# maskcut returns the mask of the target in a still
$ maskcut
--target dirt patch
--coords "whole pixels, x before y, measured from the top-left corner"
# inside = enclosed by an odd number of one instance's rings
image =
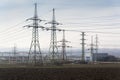
[[[0,71],[0,80],[120,80],[120,68],[1,68]]]

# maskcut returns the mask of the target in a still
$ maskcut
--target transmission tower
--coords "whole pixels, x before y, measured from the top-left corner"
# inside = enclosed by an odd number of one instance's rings
[[[39,25],[39,21],[40,22],[44,20],[39,19],[37,13],[37,3],[35,3],[35,9],[34,16],[31,18],[27,19],[27,21],[30,20],[34,21],[33,22],[33,24],[31,25],[26,25],[25,27],[31,28],[32,26],[32,39],[29,51],[28,58],[28,63],[32,63],[34,65],[42,65],[43,63],[42,59],[42,55],[40,47],[39,38],[38,28],[44,29],[44,27]]]
[[[98,49],[98,35],[96,35],[96,46],[95,44],[96,48],[95,50],[96,50],[95,63],[97,61],[97,57]]]
[[[85,61],[85,32],[81,32],[83,33],[81,34],[82,36],[82,40],[81,38],[82,42],[81,45],[82,43],[82,61]]]
[[[17,48],[15,44],[14,43],[13,51],[13,55],[12,58],[13,56],[13,60],[16,64],[17,60]]]
[[[92,62],[94,62],[94,47],[93,40],[93,36],[91,36],[91,42],[90,47],[91,45],[90,50],[90,51],[92,58]]]
[[[62,60],[65,61],[67,60],[66,48],[68,48],[72,46],[68,46],[65,44],[71,41],[67,41],[65,38],[65,30],[63,30],[63,39],[60,41],[57,42],[62,42],[62,45],[57,47],[62,47],[62,54],[61,54],[62,56]]]
[[[50,53],[50,58],[53,63],[57,60],[58,60],[59,57],[58,52],[57,42],[57,38],[56,31],[61,31],[55,27],[58,25],[60,25],[60,23],[56,22],[55,17],[55,9],[53,9],[53,12],[52,21],[45,24],[51,24],[51,28],[50,28],[46,30],[51,30],[51,38],[49,51]]]

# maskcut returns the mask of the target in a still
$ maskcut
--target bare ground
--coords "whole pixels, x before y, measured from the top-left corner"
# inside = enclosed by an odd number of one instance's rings
[[[82,67],[78,68],[0,68],[0,80],[120,80],[120,68],[118,67],[91,67],[93,68],[89,67],[88,68],[86,67],[84,68]]]

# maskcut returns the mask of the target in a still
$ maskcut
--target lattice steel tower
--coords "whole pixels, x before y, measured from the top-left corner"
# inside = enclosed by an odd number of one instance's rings
[[[67,46],[66,42],[67,44],[69,42],[70,44],[70,41],[67,41],[65,38],[65,30],[63,30],[63,39],[60,41],[58,41],[62,43],[62,45],[57,47],[62,47],[62,55],[61,53],[62,57],[61,55],[63,61],[67,60],[66,48],[70,48],[72,46]]]
[[[90,47],[91,45],[90,51],[92,58],[92,62],[94,62],[94,47],[93,40],[93,36],[91,36],[91,42]]]
[[[38,18],[37,11],[37,3],[35,3],[35,9],[34,16],[32,18],[26,19],[28,20],[32,20],[33,22],[33,24],[32,25],[28,25],[24,26],[29,28],[32,27],[32,39],[29,51],[28,59],[28,63],[30,63],[34,65],[42,65],[43,61],[42,60],[42,56],[40,48],[39,37],[38,28],[42,28],[42,29],[45,27],[39,26],[39,22],[43,21],[42,20]]]
[[[94,58],[95,56],[95,63],[97,61],[97,57],[98,51],[98,42],[99,44],[98,39],[98,35],[96,33],[96,45],[95,43],[96,49],[95,48],[96,52]]]
[[[57,42],[57,38],[56,31],[59,30],[55,27],[60,24],[57,22],[56,23],[55,16],[55,9],[53,9],[53,13],[52,20],[51,22],[48,22],[48,24],[51,24],[51,28],[47,30],[51,30],[51,38],[49,51],[50,53],[50,59],[54,62],[56,59],[57,61],[59,57],[58,52]]]
[[[82,42],[81,45],[82,43],[82,61],[85,61],[85,32],[81,32],[83,33],[81,34],[82,36],[82,40],[81,38]]]

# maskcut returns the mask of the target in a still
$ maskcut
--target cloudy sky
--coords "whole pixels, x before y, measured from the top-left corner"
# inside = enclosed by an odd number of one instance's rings
[[[97,34],[99,38],[99,47],[102,48],[120,48],[120,22],[120,0],[0,0],[0,48],[10,48],[14,46],[14,44],[16,44],[18,48],[29,48],[31,40],[31,36],[32,30],[33,29],[23,28],[24,25],[32,24],[32,22],[26,22],[25,20],[33,16],[34,12],[34,5],[33,5],[36,1],[38,4],[38,14],[41,19],[46,20],[46,22],[39,23],[42,25],[46,27],[49,27],[49,25],[44,25],[44,23],[48,22],[51,20],[52,16],[52,8],[55,8],[56,10],[56,20],[64,25],[56,26],[59,28],[69,30],[74,30],[85,31],[86,33],[86,46],[87,48],[91,47],[89,46],[91,39],[90,39],[92,35],[94,38],[94,43],[95,41],[95,35]],[[66,35],[66,39],[70,41],[71,41],[71,43],[67,45],[72,45],[74,49],[75,48],[81,48],[81,44],[80,46],[81,40],[81,32],[68,32],[67,30]],[[39,30],[40,36],[40,44],[42,49],[46,48],[48,49],[49,48],[50,38],[50,31],[42,31],[41,29]],[[60,40],[62,39],[62,32],[57,32],[57,39]]]

